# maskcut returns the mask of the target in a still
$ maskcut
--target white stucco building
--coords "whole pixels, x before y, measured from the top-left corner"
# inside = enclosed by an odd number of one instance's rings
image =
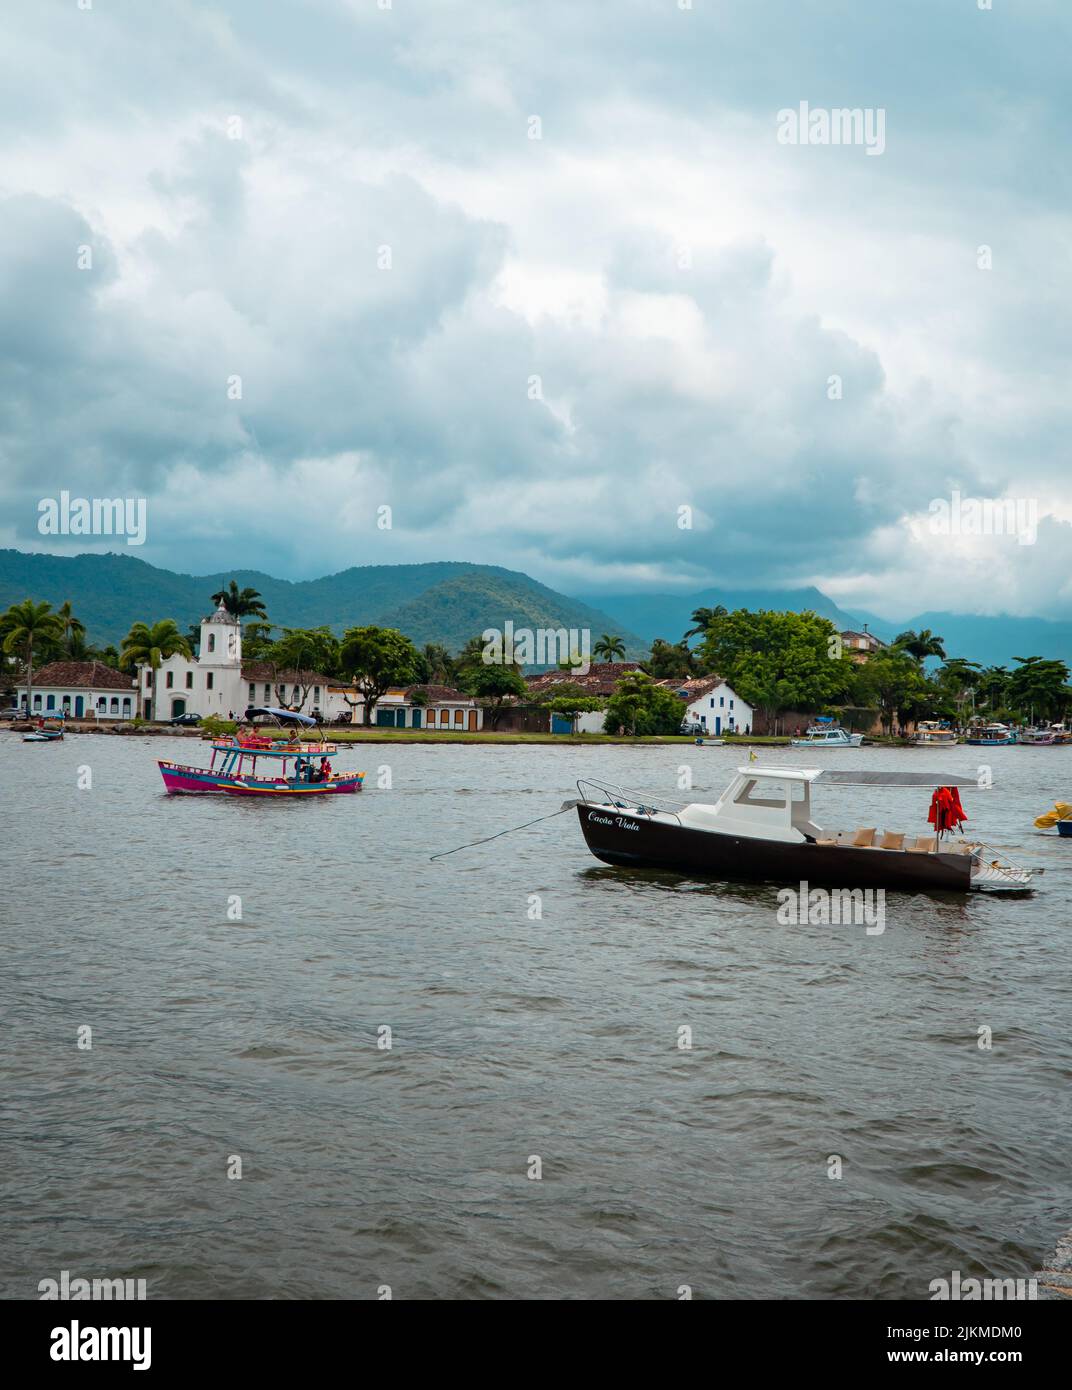
[[[724,679],[716,675],[685,680],[665,679],[659,682],[663,687],[673,691],[683,700],[683,719],[701,725],[709,735],[716,736],[730,732],[748,733],[752,731],[754,708],[742,699]]]
[[[330,677],[316,673],[280,670],[267,661],[243,661],[241,623],[221,605],[214,613],[201,621],[198,653],[193,659],[177,655],[162,661],[154,676],[151,667],[140,666],[138,676],[142,699],[142,717],[149,719],[169,720],[186,713],[225,718],[240,717],[248,705],[285,705],[311,715],[315,709],[327,721],[347,708],[344,699],[329,696]]]

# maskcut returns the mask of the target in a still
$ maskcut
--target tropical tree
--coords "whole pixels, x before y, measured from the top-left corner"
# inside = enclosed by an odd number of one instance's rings
[[[344,634],[340,649],[340,663],[347,672],[352,674],[356,688],[364,698],[365,726],[370,725],[376,705],[390,687],[412,683],[417,673],[419,654],[411,641],[396,629],[368,625],[349,629]]]
[[[656,684],[650,675],[642,671],[631,671],[616,682],[614,692],[607,704],[604,731],[615,734],[621,727],[634,736],[677,734],[680,730],[683,708],[681,700],[669,690]]]
[[[247,623],[242,630],[242,649],[244,658],[252,660],[268,659],[273,644],[272,633],[278,626],[259,619]]]
[[[699,607],[691,614],[691,621],[695,625],[684,633],[684,639],[698,635],[706,635],[708,631],[718,619],[727,616],[728,610],[721,604],[714,607]]]
[[[16,656],[26,663],[27,710],[32,712],[32,689],[34,654],[63,641],[63,624],[47,602],[36,603],[29,598],[12,605],[0,620],[0,632],[5,653]]]
[[[649,657],[644,664],[644,669],[657,679],[671,678],[686,679],[699,674],[700,667],[696,657],[688,645],[687,639],[682,639],[679,643],[673,644],[662,638],[656,638],[652,643]]]
[[[505,702],[508,698],[523,699],[528,693],[528,688],[517,666],[510,664],[486,664],[473,671],[470,680],[470,692],[481,700],[491,719],[491,729],[495,730],[502,715]]]
[[[917,632],[910,630],[901,633],[893,642],[893,647],[905,651],[921,665],[928,656],[938,656],[943,662],[946,658],[944,647],[944,639],[925,628]]]
[[[1003,705],[1010,677],[1007,667],[1000,665],[988,667],[982,670],[976,683],[976,687],[991,710],[996,710]]]
[[[1010,703],[1020,711],[1022,717],[1031,715],[1046,719],[1056,717],[1067,703],[1072,692],[1068,691],[1069,667],[1061,660],[1045,660],[1037,655],[1025,658],[1013,657],[1019,667],[1009,678],[1007,696]]]
[[[56,615],[62,625],[63,641],[67,655],[73,659],[77,659],[76,654],[72,649],[72,642],[81,642],[84,648],[84,641],[86,629],[84,623],[74,616],[71,602],[67,599],[56,611]]]
[[[162,662],[175,655],[191,658],[190,645],[171,618],[149,625],[143,622],[134,623],[122,641],[119,663],[121,669],[132,669],[137,673],[140,667],[149,666],[152,672],[151,697],[151,712],[158,716],[156,697],[157,673]],[[137,711],[140,718],[143,707],[143,684],[139,676],[138,680]]]
[[[788,709],[815,710],[849,696],[854,689],[858,667],[840,647],[834,624],[812,612],[749,611],[742,609],[719,617],[709,628],[698,653],[705,670],[718,672],[748,703],[760,709],[770,729],[781,712]]]
[[[472,683],[477,673],[490,663],[484,661],[484,655],[487,645],[480,635],[467,641],[453,664],[455,682],[460,689],[467,693],[472,693]]]
[[[556,714],[571,721],[571,733],[575,732],[573,726],[578,715],[585,712],[593,712],[604,708],[607,702],[604,698],[592,695],[576,682],[563,681],[547,688],[537,702],[552,714]]]
[[[237,582],[232,578],[227,588],[212,595],[212,602],[217,605],[222,604],[227,612],[238,618],[249,616],[264,619],[268,617],[260,592],[250,587],[239,590]]]
[[[440,643],[429,643],[424,646],[421,654],[426,664],[426,680],[431,683],[450,686],[456,677],[454,660],[448,648]]]
[[[339,665],[340,643],[327,625],[312,629],[284,628],[283,637],[271,646],[269,659],[274,669],[276,681],[280,670],[293,672],[291,684],[296,685],[300,693],[297,703],[286,704],[282,694],[286,687],[276,684],[277,697],[285,707],[302,711],[310,690],[325,675],[333,674]]]
[[[599,660],[610,662],[620,659],[624,659],[626,652],[625,642],[617,635],[602,634],[592,647],[593,655]]]
[[[896,717],[925,705],[931,689],[915,658],[895,644],[885,650],[877,652],[857,667],[855,678],[858,704],[878,706],[883,727],[890,731]]]

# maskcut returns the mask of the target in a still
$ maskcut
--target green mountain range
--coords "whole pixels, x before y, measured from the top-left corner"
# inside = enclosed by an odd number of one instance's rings
[[[722,605],[729,609],[806,611],[810,609],[834,622],[841,629],[861,630],[865,624],[880,639],[888,642],[905,630],[929,629],[943,638],[947,656],[965,658],[985,666],[998,665],[1012,666],[1014,657],[1035,655],[1072,664],[1072,623],[1035,617],[966,614],[940,610],[909,615],[892,622],[866,612],[844,610],[815,587],[773,590],[711,590],[673,594],[642,593],[589,595],[585,601],[603,608],[620,628],[625,626],[649,644],[657,635],[675,643],[692,625],[691,614],[696,608]]]
[[[59,604],[69,598],[95,644],[119,643],[133,622],[173,617],[183,632],[211,610],[211,595],[232,580],[261,591],[272,623],[290,627],[329,626],[340,635],[349,626],[372,623],[400,628],[416,643],[440,642],[455,652],[486,628],[503,628],[508,619],[518,628],[589,628],[594,640],[604,632],[622,637],[630,659],[643,658],[654,636],[676,642],[691,625],[691,614],[698,607],[813,610],[844,628],[860,629],[864,625],[886,642],[905,629],[928,628],[944,637],[947,653],[988,665],[1011,665],[1014,656],[1036,655],[1072,663],[1072,624],[1031,617],[969,615],[937,610],[891,622],[866,613],[844,610],[815,587],[790,589],[706,590],[690,593],[602,594],[581,599],[565,596],[519,572],[498,567],[460,562],[355,567],[315,580],[293,582],[251,570],[233,570],[205,576],[178,575],[122,553],[61,556],[0,549],[0,610],[27,597]]]
[[[375,624],[399,628],[419,646],[436,641],[456,652],[486,628],[502,629],[508,620],[519,628],[590,629],[593,642],[603,633],[620,635],[633,659],[645,654],[645,644],[602,611],[561,594],[520,573],[497,567],[457,562],[355,567],[317,580],[292,582],[248,569],[203,576],[190,576],[159,569],[126,554],[85,554],[68,557],[0,549],[0,611],[27,597],[59,605],[69,598],[92,643],[118,645],[134,622],[173,618],[182,632],[212,611],[211,596],[234,579],[240,588],[251,587],[261,592],[271,622],[288,627],[330,626],[339,636],[349,626]]]

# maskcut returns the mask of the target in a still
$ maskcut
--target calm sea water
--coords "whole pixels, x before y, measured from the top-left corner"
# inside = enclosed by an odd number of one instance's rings
[[[1072,792],[1072,749],[862,750],[823,754],[840,766],[995,768],[995,790],[963,793],[974,832],[1047,870],[1033,895],[1016,898],[888,895],[886,933],[868,937],[861,927],[779,926],[775,886],[713,885],[601,866],[586,851],[573,813],[432,864],[430,854],[557,809],[582,774],[674,795],[680,765],[690,762],[698,795],[720,792],[740,754],[728,749],[366,746],[334,761],[370,771],[365,793],[308,805],[164,796],[155,757],[202,761],[205,746],[193,741],[85,736],[39,747],[0,734],[2,1046],[0,1050],[0,1295],[32,1298],[46,1276],[146,1277],[150,1297],[375,1297],[383,1284],[398,1298],[674,1298],[685,1283],[700,1297],[916,1298],[949,1272],[1029,1275],[1070,1223],[1072,843],[1036,833],[1032,818]],[[819,821],[832,828],[871,824],[923,831],[928,791],[846,789],[816,795]],[[375,788],[381,764],[390,765],[393,789]],[[79,765],[91,767],[92,789],[76,788]],[[842,1156],[843,1178],[827,1177],[830,1154]],[[392,1050],[376,1048],[379,1027],[392,1029]],[[242,1157],[242,1179],[227,1178],[230,1155]],[[92,1050],[78,1050],[79,1027],[92,1028]],[[678,1050],[680,1027],[692,1028],[693,1050]],[[779,751],[777,761],[807,765],[806,754]],[[993,1029],[992,1051],[976,1045],[982,1026]]]

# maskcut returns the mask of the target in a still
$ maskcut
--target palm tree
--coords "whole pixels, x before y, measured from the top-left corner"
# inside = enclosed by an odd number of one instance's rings
[[[142,622],[134,623],[123,641],[119,667],[126,669],[148,666],[152,669],[152,711],[156,711],[156,674],[162,661],[176,654],[191,658],[190,644],[179,630],[173,619],[166,619],[149,626]],[[142,694],[142,683],[139,676],[137,712],[140,719],[143,705]]]
[[[71,602],[67,599],[56,612],[56,616],[62,624],[63,632],[63,640],[67,655],[73,658],[77,657],[78,651],[84,649],[85,625],[73,615]]]
[[[728,611],[723,605],[718,605],[712,608],[706,607],[700,607],[693,611],[691,618],[694,626],[685,632],[684,636],[685,640],[692,636],[704,634],[717,618],[728,616]]]
[[[945,661],[944,639],[936,635],[929,629],[922,629],[918,632],[908,630],[902,633],[895,639],[893,646],[902,650],[913,657],[920,666],[924,659],[930,656],[936,656]]]
[[[593,655],[597,658],[611,663],[617,659],[624,659],[626,652],[625,645],[621,637],[602,634],[593,647]]]
[[[219,591],[212,595],[212,602],[218,605],[222,603],[227,612],[237,618],[248,616],[265,619],[268,615],[259,591],[249,587],[239,590],[237,582],[232,578],[227,589]]]
[[[455,678],[454,661],[447,647],[439,643],[430,643],[423,646],[422,654],[428,668],[428,677],[430,682],[450,686]]]
[[[3,635],[3,648],[6,653],[22,657],[26,663],[27,711],[32,712],[32,689],[34,646],[41,648],[62,641],[63,633],[62,624],[47,602],[34,603],[30,598],[10,607],[0,620],[0,631]]]

